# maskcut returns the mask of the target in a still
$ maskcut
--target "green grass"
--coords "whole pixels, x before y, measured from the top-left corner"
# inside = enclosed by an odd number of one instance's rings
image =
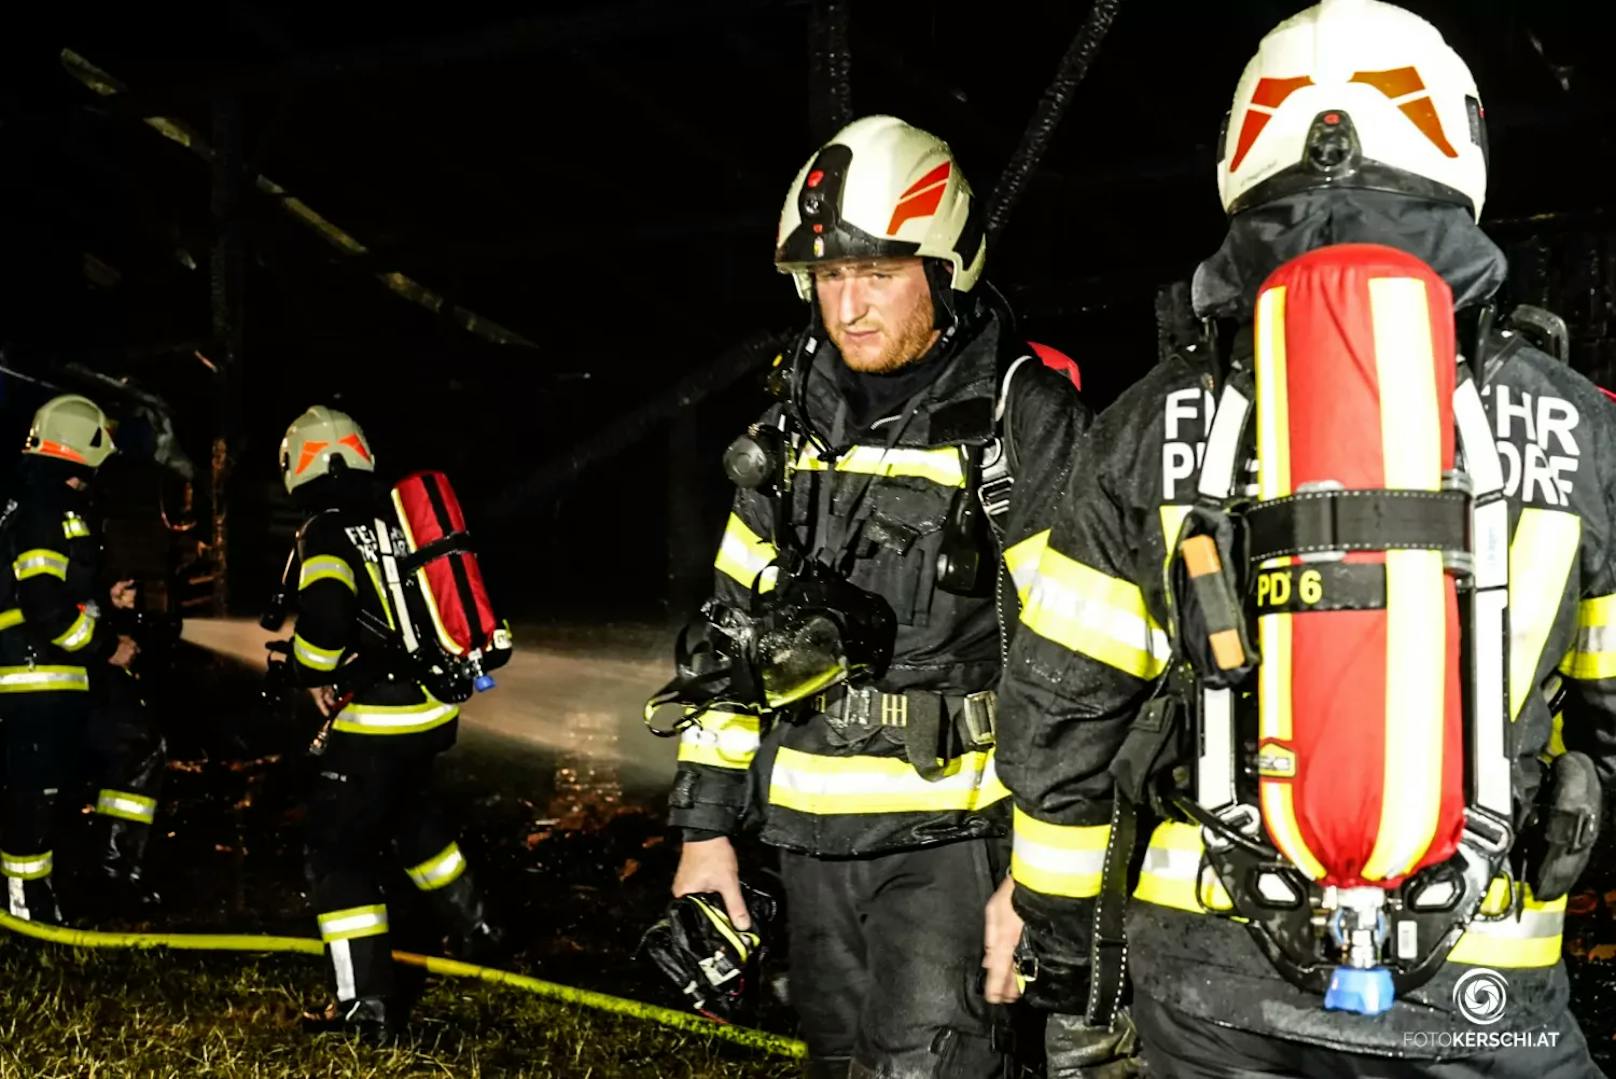
[[[799,1074],[795,1062],[731,1046],[719,1040],[543,1000],[524,992],[463,979],[433,979],[416,1008],[408,1042],[398,1049],[374,1049],[342,1035],[306,1036],[296,1020],[303,1005],[324,999],[323,968],[307,957],[86,950],[41,944],[0,932],[0,1079],[217,1076],[354,1077],[430,1076],[607,1079],[643,1077],[678,1079],[780,1079]]]

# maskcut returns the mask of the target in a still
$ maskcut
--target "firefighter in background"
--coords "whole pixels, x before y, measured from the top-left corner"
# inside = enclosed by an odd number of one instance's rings
[[[298,533],[297,623],[290,647],[290,676],[310,693],[329,727],[307,804],[306,868],[320,933],[332,966],[336,1002],[304,1019],[309,1030],[354,1029],[375,1040],[392,1040],[403,1030],[408,1006],[395,987],[384,882],[397,862],[453,931],[452,950],[466,958],[490,958],[502,945],[451,829],[440,814],[431,788],[434,759],[456,741],[458,707],[437,701],[413,676],[389,637],[402,613],[390,609],[375,560],[377,520],[391,517],[365,434],[348,414],[316,405],[292,422],[280,448],[280,466],[286,487],[308,518]]]
[[[1087,415],[1070,380],[1026,356],[1005,314],[988,303],[979,284],[986,256],[981,210],[946,143],[891,116],[856,120],[815,153],[791,185],[779,227],[776,261],[811,307],[811,322],[784,368],[786,401],[765,413],[763,427],[786,423],[799,453],[789,496],[740,489],[716,561],[717,599],[744,611],[755,586],[786,589],[770,565],[786,546],[813,553],[817,563],[891,606],[897,638],[888,670],[872,687],[844,684],[769,715],[740,701],[707,707],[682,734],[670,819],[685,832],[674,895],[717,893],[737,926],[750,926],[731,838],[747,821],[762,818],[762,841],[779,848],[790,924],[790,998],[802,1021],[813,1076],[999,1077],[1004,1059],[979,987],[985,905],[1004,873],[1008,803],[994,767],[992,708],[1002,649],[998,604],[1015,611],[1015,585],[1000,574],[1000,548],[987,529],[964,531],[956,523],[985,499],[978,466],[983,448],[1001,439],[1016,466],[1011,508],[996,523],[1016,578],[1037,559],[1039,499],[1057,492]],[[962,542],[980,556],[981,579],[945,580],[942,555]],[[775,535],[780,498],[793,536]]]
[[[4,801],[0,808],[0,869],[7,887],[7,910],[15,917],[49,923],[63,920],[52,881],[57,804],[61,792],[79,773],[81,746],[89,716],[91,674],[122,677],[138,651],[133,641],[110,630],[101,605],[133,606],[132,582],[121,582],[99,595],[100,543],[91,525],[88,490],[96,469],[115,451],[106,415],[89,399],[69,394],[48,401],[35,415],[22,453],[19,499],[6,507],[2,532],[9,569],[0,606],[0,730],[4,743]]]
[[[1487,304],[1506,276],[1503,254],[1477,227],[1488,174],[1479,94],[1465,64],[1427,21],[1377,0],[1326,0],[1281,24],[1265,38],[1238,85],[1217,174],[1230,225],[1226,243],[1195,273],[1194,310],[1216,330],[1154,369],[1097,420],[1038,569],[1002,689],[1000,760],[1017,812],[1013,905],[1025,922],[1025,955],[1018,968],[1029,999],[1060,1014],[1051,1031],[1051,1075],[1061,1073],[1062,1034],[1084,1034],[1085,1008],[1114,1001],[1121,949],[1134,984],[1134,1016],[1154,1076],[1225,1077],[1252,1075],[1574,1077],[1598,1075],[1569,1008],[1560,937],[1564,895],[1587,852],[1598,788],[1565,798],[1564,777],[1616,769],[1616,659],[1609,628],[1615,608],[1616,424],[1594,386],[1560,362],[1490,327]],[[1489,386],[1482,396],[1500,457],[1520,463],[1506,488],[1510,527],[1508,677],[1517,850],[1518,898],[1499,881],[1429,982],[1372,1016],[1332,1009],[1282,976],[1231,910],[1221,877],[1209,878],[1201,828],[1172,820],[1152,830],[1134,898],[1100,910],[1126,910],[1126,950],[1111,930],[1089,960],[1102,872],[1119,779],[1194,760],[1135,756],[1153,728],[1133,721],[1173,690],[1163,567],[1196,491],[1216,382],[1252,370],[1254,305],[1258,288],[1278,266],[1319,247],[1355,242],[1385,245],[1424,260],[1451,288],[1462,354]],[[1460,1008],[1489,1000],[1505,1005],[1497,1030],[1556,1033],[1555,1044],[1452,1047],[1451,1035],[1478,1031]],[[1551,735],[1545,687],[1559,667],[1569,686],[1563,743],[1588,754],[1546,775],[1538,760]],[[1459,979],[1486,967],[1508,994],[1463,995]],[[996,1000],[1018,995],[1015,973],[1002,963],[989,979]],[[1432,757],[1414,752],[1404,760],[1429,768]]]
[[[166,757],[166,744],[147,698],[147,688],[138,671],[151,658],[150,651],[128,668],[109,667],[91,673],[92,712],[87,739],[102,787],[95,794],[96,825],[93,875],[96,891],[92,897],[107,913],[129,913],[152,909],[160,903],[160,895],[144,877],[144,860],[156,811]]]

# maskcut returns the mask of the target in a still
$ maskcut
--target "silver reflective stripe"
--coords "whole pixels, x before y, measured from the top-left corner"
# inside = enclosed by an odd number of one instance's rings
[[[445,850],[436,856],[408,870],[408,875],[420,890],[433,890],[446,885],[458,878],[465,868],[466,863],[456,843],[451,843]]]
[[[98,796],[96,811],[100,814],[150,824],[154,820],[156,804],[154,799],[136,794],[110,790],[101,790]]]
[[[81,612],[69,630],[52,642],[65,651],[75,651],[85,646],[93,637],[97,621],[86,612]]]
[[[1453,402],[1455,420],[1464,457],[1465,470],[1471,480],[1475,494],[1479,496],[1502,490],[1504,486],[1504,475],[1500,456],[1477,387],[1472,379],[1466,379],[1455,388]]]
[[[1196,850],[1184,850],[1153,846],[1148,847],[1142,865],[1142,872],[1166,878],[1194,882],[1197,878],[1201,861],[1201,852]]]
[[[1464,932],[1496,939],[1526,940],[1556,937],[1561,935],[1564,927],[1564,909],[1542,910],[1525,909],[1518,920],[1511,914],[1496,920],[1489,920],[1479,915],[1466,925]]]
[[[1033,868],[1049,874],[1067,876],[1097,874],[1102,872],[1105,859],[1105,850],[1079,850],[1065,849],[1037,842],[1018,832],[1013,837],[1013,856]]]
[[[334,670],[340,661],[342,651],[322,649],[295,635],[293,641],[294,654],[298,661],[309,667],[319,671]]]
[[[16,855],[0,852],[0,871],[7,877],[24,880],[39,879],[51,874],[53,867],[53,853],[48,851],[41,854],[29,855]]]
[[[1506,751],[1506,728],[1509,724],[1505,661],[1503,651],[1507,613],[1507,589],[1485,589],[1473,595],[1472,604],[1476,643],[1472,657],[1474,684],[1473,734],[1476,803],[1509,820],[1513,802],[1511,763]]]
[[[45,572],[65,577],[69,561],[64,557],[46,552],[35,554],[31,557],[20,558],[14,562],[14,570],[16,577],[20,580]]]
[[[1198,485],[1199,494],[1219,500],[1229,498],[1236,477],[1237,461],[1241,432],[1252,403],[1231,384],[1226,384],[1217,405],[1203,460]]]
[[[83,671],[61,671],[41,668],[36,670],[14,670],[0,675],[0,689],[35,688],[66,689],[88,689],[88,674]]]
[[[1197,763],[1197,783],[1198,801],[1209,809],[1218,810],[1235,801],[1233,712],[1231,690],[1210,688],[1202,693],[1203,725],[1203,751]]]
[[[451,718],[457,711],[456,706],[440,704],[420,711],[388,714],[372,713],[360,710],[364,706],[352,706],[344,711],[340,718],[339,729],[361,728],[381,730],[420,726]]]
[[[357,996],[354,969],[349,942],[344,939],[329,942],[328,946],[330,951],[337,988],[337,997],[340,1003],[351,1000]]]
[[[387,914],[384,906],[377,906],[355,908],[319,915],[318,922],[322,938],[327,941],[340,940],[363,936],[377,935],[386,932],[388,928]]]

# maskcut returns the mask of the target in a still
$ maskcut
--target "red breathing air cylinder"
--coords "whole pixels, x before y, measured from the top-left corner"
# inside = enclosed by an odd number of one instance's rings
[[[416,574],[432,625],[422,627],[449,656],[471,664],[474,688],[480,692],[493,687],[494,681],[485,671],[485,657],[503,641],[502,627],[495,615],[475,554],[470,550],[465,520],[458,498],[444,473],[430,471],[412,474],[398,483],[391,492],[395,509],[409,545],[411,561],[419,563]]]
[[[1368,550],[1271,559],[1257,568],[1260,651],[1260,786],[1263,820],[1276,847],[1308,875],[1326,886],[1391,888],[1424,866],[1446,860],[1455,849],[1465,822],[1459,616],[1455,584],[1437,550]],[[1327,489],[1437,491],[1454,465],[1453,395],[1456,367],[1452,297],[1444,280],[1420,259],[1383,245],[1330,246],[1291,260],[1273,273],[1259,292],[1255,326],[1260,501]],[[1307,609],[1330,594],[1332,574],[1358,563],[1385,577],[1385,604],[1377,609]],[[1283,586],[1290,603],[1262,606],[1264,577],[1271,602]]]

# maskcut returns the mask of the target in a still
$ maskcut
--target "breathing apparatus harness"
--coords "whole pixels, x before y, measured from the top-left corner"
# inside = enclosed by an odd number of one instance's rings
[[[754,578],[745,610],[712,598],[681,632],[676,644],[676,676],[646,702],[646,726],[658,736],[673,737],[695,722],[703,706],[719,701],[773,710],[819,695],[841,683],[860,688],[882,677],[891,661],[897,621],[888,601],[849,582],[843,564],[857,529],[850,525],[836,536],[828,475],[819,485],[815,552],[806,548],[791,525],[790,506],[802,454],[815,453],[830,466],[848,447],[838,447],[840,431],[825,433],[811,418],[807,404],[808,375],[821,344],[818,316],[796,340],[789,358],[778,361],[768,380],[769,393],[782,403],[777,419],[753,425],[724,452],[724,472],[739,488],[759,491],[770,500],[776,558]],[[985,596],[1004,589],[1002,559],[997,580],[983,571],[983,549],[997,550],[1013,481],[1013,456],[1002,436],[983,446],[965,446],[966,483],[947,515],[935,573],[937,588],[958,595]],[[962,331],[974,323],[962,316],[950,291],[927,267],[942,327],[931,363],[955,363]],[[974,743],[990,744],[993,724],[991,693],[966,702],[961,717]],[[883,454],[895,447],[942,377],[912,396],[884,441]],[[851,522],[876,477],[865,474],[840,515]],[[669,727],[658,726],[656,712],[677,704],[684,714]],[[923,775],[936,770],[935,760],[915,761]],[[995,419],[1002,420],[1007,394],[1002,394]],[[1002,386],[1007,386],[1022,357],[1006,373]]]
[[[1236,355],[1233,323],[1205,320],[1195,341],[1182,333],[1164,335],[1164,359],[1175,353],[1206,369],[1205,385],[1219,400],[1202,471],[1200,503],[1186,519],[1164,579],[1173,626],[1171,659],[1133,723],[1110,769],[1115,783],[1110,839],[1092,924],[1087,1015],[1091,1024],[1108,1026],[1118,1014],[1126,984],[1125,916],[1131,875],[1149,819],[1189,821],[1201,828],[1206,853],[1196,890],[1212,876],[1225,890],[1265,956],[1290,983],[1327,998],[1344,970],[1358,972],[1330,1006],[1372,1012],[1434,977],[1473,918],[1519,919],[1527,883],[1538,901],[1564,896],[1588,862],[1598,830],[1598,777],[1586,755],[1570,752],[1554,760],[1535,804],[1521,811],[1511,790],[1502,687],[1484,678],[1479,653],[1505,646],[1507,566],[1487,566],[1480,549],[1507,550],[1507,515],[1497,479],[1496,452],[1478,393],[1528,340],[1564,363],[1569,358],[1563,321],[1538,307],[1518,307],[1503,321],[1489,304],[1460,322],[1463,342],[1455,419],[1470,475],[1455,474],[1466,511],[1456,530],[1431,520],[1400,522],[1408,544],[1436,545],[1438,532],[1454,541],[1465,621],[1468,798],[1465,829],[1454,857],[1416,874],[1388,895],[1388,907],[1356,907],[1346,894],[1319,897],[1318,888],[1270,845],[1243,777],[1256,774],[1240,747],[1254,700],[1241,688],[1260,660],[1247,625],[1252,609],[1241,598],[1254,575],[1241,570],[1264,559],[1262,532],[1275,537],[1235,486],[1240,462],[1251,458],[1252,375]],[[1477,913],[1496,878],[1508,882],[1507,908],[1500,914]],[[1359,492],[1340,492],[1336,528],[1353,528],[1350,502]],[[1037,978],[1036,958],[1018,955],[1024,977]],[[1324,959],[1324,940],[1332,941],[1342,966]],[[1391,983],[1364,991],[1370,973]],[[1394,542],[1378,532],[1364,538],[1389,546]]]

